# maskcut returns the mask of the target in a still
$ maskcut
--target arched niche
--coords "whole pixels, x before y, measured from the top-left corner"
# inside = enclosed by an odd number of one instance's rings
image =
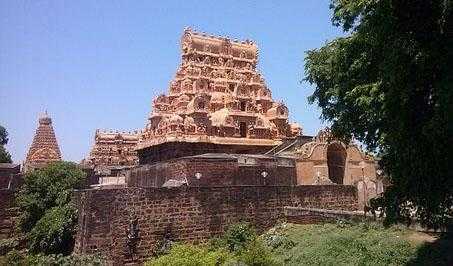
[[[327,146],[327,162],[329,177],[331,181],[337,184],[343,184],[345,174],[346,156],[347,156],[346,149],[339,143],[334,143]]]

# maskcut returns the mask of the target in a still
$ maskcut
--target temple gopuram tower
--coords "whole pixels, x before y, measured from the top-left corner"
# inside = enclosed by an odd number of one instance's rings
[[[97,167],[130,166],[138,165],[138,160],[135,149],[139,138],[139,132],[125,132],[100,130],[98,129],[95,133],[94,144],[87,158],[82,163],[93,168]]]
[[[208,35],[185,29],[181,39],[181,63],[176,72],[174,79],[170,82],[168,94],[159,96],[153,100],[153,106],[146,126],[140,138],[137,148],[140,164],[205,153],[239,153],[246,154],[263,153],[280,144],[284,139],[293,138],[301,134],[300,126],[288,123],[288,108],[281,102],[277,102],[272,99],[271,92],[257,68],[259,50],[256,44],[251,40],[240,41]]]
[[[60,151],[55,135],[52,124],[52,120],[46,112],[39,118],[39,122],[38,127],[35,132],[34,138],[27,155],[26,160],[24,164],[24,171],[30,171],[36,169],[41,168],[52,162],[59,161],[61,160],[61,155]]]

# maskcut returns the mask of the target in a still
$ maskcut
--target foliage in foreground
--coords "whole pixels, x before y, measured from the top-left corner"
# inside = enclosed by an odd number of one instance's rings
[[[16,198],[17,204],[21,211],[21,215],[19,218],[19,224],[20,228],[27,238],[30,252],[34,253],[55,254],[69,254],[72,250],[74,240],[73,237],[77,220],[76,208],[70,203],[72,190],[76,188],[80,188],[83,184],[85,174],[76,164],[69,162],[57,162],[51,164],[44,168],[27,173],[24,178],[24,183],[19,192]]]
[[[290,250],[283,246],[278,247],[274,250],[274,254],[286,265],[403,265],[410,260],[415,252],[415,247],[405,239],[406,230],[393,229],[385,229],[380,226],[358,225],[342,225],[326,224],[324,225],[290,225],[286,228],[277,229],[273,235],[282,235],[290,242],[294,244]]]
[[[230,227],[224,235],[218,239],[214,239],[209,245],[201,245],[195,246],[187,244],[177,244],[171,248],[168,254],[150,260],[144,265],[149,266],[163,266],[169,265],[182,266],[189,265],[193,266],[204,265],[210,266],[223,265],[279,265],[277,261],[273,258],[270,250],[257,235],[253,229],[246,223],[240,223]]]
[[[336,39],[317,49],[308,51],[305,66],[305,80],[317,86],[308,101],[315,102],[322,108],[322,118],[332,123],[332,131],[335,136],[348,140],[355,137],[382,158],[382,165],[393,185],[385,194],[386,221],[390,223],[407,221],[411,211],[415,211],[417,218],[426,225],[434,227],[446,224],[448,217],[453,217],[453,169],[450,164],[453,159],[452,139],[453,133],[453,50],[453,0],[421,1],[364,0],[358,1],[331,0],[332,18],[334,25],[342,27],[347,36]]]
[[[209,250],[209,248],[204,246],[195,246],[187,244],[175,244],[171,249],[169,253],[160,257],[156,259],[151,260],[144,264],[147,266],[160,266],[173,265],[177,266],[190,265],[203,265],[210,266],[221,265],[226,262],[230,258],[230,254],[225,250],[217,249],[219,250]]]
[[[0,124],[0,163],[12,163],[11,156],[4,146],[8,143],[8,133],[6,129],[2,126]]]
[[[16,251],[11,251],[5,256],[0,258],[0,265],[21,266],[25,265],[30,266],[40,266],[44,265],[49,266],[58,266],[62,265],[67,266],[77,266],[81,265],[92,266],[97,266],[106,265],[105,261],[100,256],[96,255],[72,255],[68,256],[58,255],[45,255],[41,254],[33,255],[26,255],[20,252]]]
[[[308,265],[450,265],[453,261],[453,256],[450,251],[453,241],[452,237],[442,238],[434,243],[425,243],[421,240],[411,240],[416,232],[400,227],[385,228],[377,224],[351,224],[343,222],[338,224],[306,225],[282,224],[271,229],[261,236],[257,236],[251,228],[243,224],[235,225],[220,238],[212,241],[208,244],[198,246],[183,244],[178,244],[172,247],[168,254],[150,260],[145,264],[148,266],[179,265]]]

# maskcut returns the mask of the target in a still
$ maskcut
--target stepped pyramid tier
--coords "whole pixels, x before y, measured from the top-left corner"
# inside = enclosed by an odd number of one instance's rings
[[[52,120],[46,112],[39,119],[39,123],[34,136],[32,144],[28,152],[24,166],[25,171],[28,171],[43,167],[52,162],[59,161],[61,160],[61,155],[60,151],[54,131],[52,124]]]
[[[301,134],[300,126],[288,123],[288,109],[283,102],[274,101],[264,79],[257,69],[258,56],[259,52],[257,45],[252,41],[248,40],[242,41],[232,40],[228,38],[209,36],[189,29],[185,29],[181,39],[181,63],[176,72],[174,79],[170,82],[168,95],[161,94],[152,101],[152,109],[146,127],[141,135],[138,145],[138,152],[141,162],[150,162],[162,159],[162,151],[172,150],[176,149],[189,151],[189,153],[182,152],[178,155],[193,155],[193,149],[199,149],[205,152],[227,152],[256,153],[263,152],[281,143],[282,139],[293,138]],[[202,148],[198,145],[158,146],[169,143],[202,143],[207,144]]]
[[[111,167],[114,166],[133,166],[138,164],[138,158],[135,150],[139,137],[139,131],[130,132],[108,131],[97,129],[95,135],[95,142],[87,158],[82,163],[95,168],[101,166]]]

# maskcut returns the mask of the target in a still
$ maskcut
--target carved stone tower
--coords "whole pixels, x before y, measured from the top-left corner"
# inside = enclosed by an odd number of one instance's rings
[[[39,124],[36,130],[32,144],[28,152],[24,166],[25,171],[30,171],[39,168],[41,168],[52,162],[59,161],[61,160],[61,155],[60,151],[55,135],[52,125],[52,121],[47,112],[39,118]]]
[[[297,137],[301,132],[299,125],[288,123],[288,110],[284,103],[275,101],[271,98],[271,92],[257,68],[259,51],[257,45],[250,40],[240,41],[222,37],[211,36],[186,29],[181,39],[181,64],[178,68],[174,79],[170,82],[168,94],[159,96],[153,100],[153,108],[138,145],[138,153],[141,164],[178,157],[211,152],[218,153],[262,153],[281,143],[283,139]]]
[[[87,158],[83,162],[86,166],[97,167],[128,166],[133,166],[138,164],[138,160],[135,149],[139,136],[139,131],[131,132],[107,131],[97,129],[95,135],[95,142]]]

